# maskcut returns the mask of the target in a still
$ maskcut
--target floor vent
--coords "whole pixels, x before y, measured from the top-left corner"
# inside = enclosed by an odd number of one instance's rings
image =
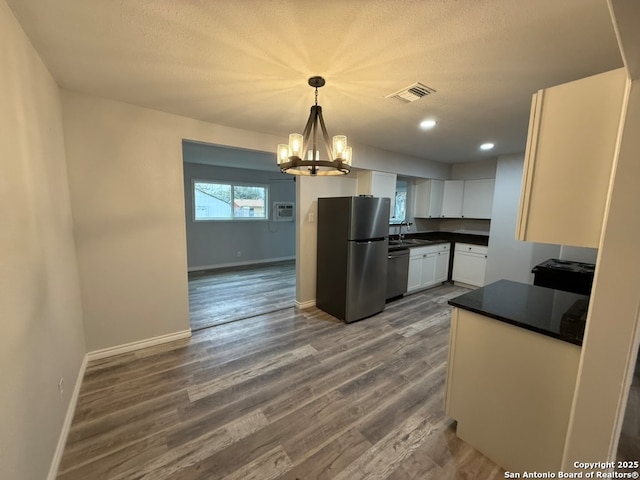
[[[392,94],[386,96],[385,98],[391,98],[396,99],[404,103],[408,103],[416,101],[428,95],[436,92],[436,90],[418,82],[405,88],[399,91]]]

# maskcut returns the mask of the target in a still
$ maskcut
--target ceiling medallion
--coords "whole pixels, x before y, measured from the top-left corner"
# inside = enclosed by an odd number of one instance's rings
[[[302,134],[293,133],[289,135],[289,144],[279,144],[277,150],[277,163],[282,173],[297,175],[342,175],[350,172],[352,156],[352,148],[347,145],[347,137],[343,135],[337,135],[330,141],[322,114],[322,107],[318,105],[318,89],[325,85],[325,80],[319,76],[315,76],[308,79],[308,84],[315,89],[315,104],[311,108],[309,118]],[[318,145],[318,125],[322,132],[322,137],[329,160],[321,160]]]

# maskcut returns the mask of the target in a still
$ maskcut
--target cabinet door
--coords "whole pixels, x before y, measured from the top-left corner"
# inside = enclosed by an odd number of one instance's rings
[[[442,216],[442,203],[443,197],[444,181],[440,180],[428,179],[430,180],[419,180],[416,184],[416,189],[414,205],[414,216],[421,218],[438,218]]]
[[[481,179],[477,180],[468,180],[464,182],[464,190],[463,199],[462,216],[466,218],[483,219],[490,219],[492,210],[495,184],[495,179]]]
[[[438,253],[431,253],[423,256],[422,261],[422,267],[421,286],[424,288],[435,284],[436,260]]]
[[[422,255],[411,255],[409,262],[408,279],[407,288],[407,292],[415,291],[422,287]]]
[[[438,252],[436,259],[435,270],[435,283],[439,283],[447,281],[448,277],[448,273],[449,261],[450,256],[448,250],[443,252]]]
[[[533,98],[526,151],[517,235],[518,240],[597,248],[603,221],[610,176],[616,153],[620,121],[625,109],[625,98],[628,80],[624,69],[619,69],[539,91]]]
[[[448,180],[444,182],[443,190],[442,213],[442,217],[447,218],[458,218],[462,217],[463,196],[464,190],[464,180]]]
[[[479,287],[484,285],[485,272],[486,268],[486,255],[475,253],[468,253],[461,251],[455,251],[454,258],[454,262],[452,276],[452,280]]]

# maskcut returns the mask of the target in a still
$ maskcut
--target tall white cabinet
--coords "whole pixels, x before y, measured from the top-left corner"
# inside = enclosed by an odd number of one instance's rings
[[[368,171],[360,171],[357,175],[357,191],[358,195],[371,195],[375,197],[390,198],[391,202],[390,207],[390,217],[393,218],[395,211],[395,205],[396,187],[397,175],[388,172]]]
[[[625,109],[628,81],[625,69],[622,68],[539,91],[533,95],[526,151],[517,235],[519,240],[596,248],[599,243],[613,163],[617,148],[620,122]]]

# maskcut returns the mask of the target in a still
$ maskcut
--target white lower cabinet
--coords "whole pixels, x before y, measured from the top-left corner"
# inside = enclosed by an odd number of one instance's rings
[[[408,293],[433,286],[441,283],[447,280],[450,249],[450,244],[445,243],[436,245],[423,247],[415,247],[410,250],[410,256],[407,289]]]
[[[450,253],[449,249],[446,250],[442,250],[438,252],[435,263],[435,275],[434,282],[439,284],[448,280]],[[446,247],[449,247],[448,243]]]
[[[530,471],[547,472],[560,470],[580,358],[580,347],[478,314],[458,308],[453,308],[450,332],[449,354],[447,366],[445,412],[457,422],[457,436],[491,458],[506,470],[514,472]]]
[[[455,246],[452,276],[452,281],[480,287],[484,285],[488,247],[462,243],[457,243]]]

